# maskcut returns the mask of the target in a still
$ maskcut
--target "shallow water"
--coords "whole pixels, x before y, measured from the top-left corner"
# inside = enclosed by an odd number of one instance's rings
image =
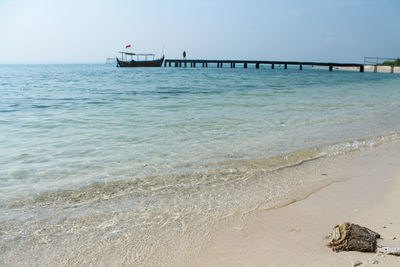
[[[22,263],[24,257],[35,255],[32,261],[46,263],[62,262],[69,264],[94,262],[97,256],[92,253],[110,254],[110,258],[121,258],[120,264],[159,264],[177,256],[171,250],[191,251],[200,245],[192,240],[205,238],[211,225],[226,216],[245,213],[258,208],[279,205],[300,192],[306,193],[333,182],[329,179],[282,175],[281,170],[308,160],[363,149],[399,138],[400,120],[400,75],[318,70],[274,69],[187,68],[121,69],[108,65],[1,65],[0,73],[0,207],[2,262],[7,263],[16,256]],[[128,256],[115,248],[122,245]]]

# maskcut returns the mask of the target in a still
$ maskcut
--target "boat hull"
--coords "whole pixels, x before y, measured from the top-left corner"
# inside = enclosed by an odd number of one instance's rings
[[[137,61],[133,60],[129,61],[123,61],[116,58],[118,66],[119,67],[161,67],[163,63],[164,59],[164,57],[161,58],[156,60],[144,61]]]

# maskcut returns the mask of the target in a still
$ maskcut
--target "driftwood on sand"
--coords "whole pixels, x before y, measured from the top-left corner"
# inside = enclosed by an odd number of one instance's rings
[[[379,234],[365,227],[359,226],[359,225],[346,222],[339,225],[336,225],[333,229],[333,233],[329,237],[328,241],[327,246],[331,248],[335,251],[352,251],[371,252],[375,252],[376,248],[376,239],[381,236]]]
[[[378,252],[390,255],[393,255],[400,256],[400,248],[392,247],[381,247],[377,249],[378,251]]]

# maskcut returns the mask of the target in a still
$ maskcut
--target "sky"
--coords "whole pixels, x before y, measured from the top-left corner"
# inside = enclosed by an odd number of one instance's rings
[[[145,52],[161,54],[163,47],[166,58],[180,58],[184,49],[187,53],[187,58],[212,59],[292,60],[350,62],[362,62],[364,56],[383,57],[400,57],[400,0],[220,0],[201,0],[195,1],[167,0],[0,0],[0,64],[39,63],[104,63],[107,57],[114,57],[130,43],[134,52]]]

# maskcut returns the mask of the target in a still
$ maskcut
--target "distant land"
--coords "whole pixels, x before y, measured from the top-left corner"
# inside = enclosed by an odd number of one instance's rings
[[[391,65],[396,66],[400,66],[400,58],[398,58],[394,61],[385,61],[382,63],[378,65],[387,66],[393,66]]]

